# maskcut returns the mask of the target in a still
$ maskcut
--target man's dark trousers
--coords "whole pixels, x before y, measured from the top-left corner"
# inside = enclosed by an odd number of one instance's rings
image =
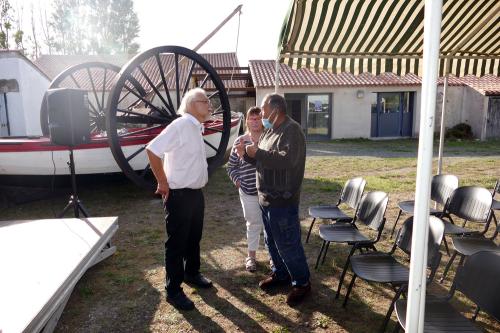
[[[183,281],[185,273],[193,276],[199,274],[200,264],[200,242],[202,235],[204,212],[204,197],[201,189],[170,189],[168,199],[164,205],[167,239],[165,245],[166,290],[168,295],[173,296],[182,290],[180,286]]]

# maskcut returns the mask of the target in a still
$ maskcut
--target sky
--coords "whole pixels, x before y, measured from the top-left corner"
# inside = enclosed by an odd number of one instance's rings
[[[282,24],[289,6],[290,0],[134,0],[134,8],[139,17],[140,29],[138,41],[141,45],[140,52],[153,47],[165,45],[178,45],[192,49],[220,24],[225,18],[231,14],[238,5],[243,5],[241,14],[237,54],[241,66],[246,66],[249,60],[257,59],[264,60],[275,59],[277,54],[277,43]],[[198,51],[200,53],[235,52],[238,33],[238,14],[236,14],[223,28]],[[22,5],[24,9],[23,23],[29,23],[29,3],[42,4],[46,7],[50,6],[51,0],[9,0],[16,10]]]

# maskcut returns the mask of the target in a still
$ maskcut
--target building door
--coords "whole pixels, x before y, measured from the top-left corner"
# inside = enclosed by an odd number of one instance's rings
[[[388,137],[411,136],[412,134],[413,106],[414,94],[413,92],[385,92],[381,93],[376,93],[372,94],[372,110],[371,137]]]
[[[7,108],[5,103],[6,101],[6,95],[7,94],[4,93],[0,94],[0,137],[8,136],[10,135],[9,130],[8,117],[7,112]]]
[[[330,140],[331,101],[330,94],[309,94],[307,97],[307,138],[314,140]]]

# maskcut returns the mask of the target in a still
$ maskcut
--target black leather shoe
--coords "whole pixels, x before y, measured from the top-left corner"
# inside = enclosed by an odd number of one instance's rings
[[[185,273],[184,282],[194,285],[200,288],[211,288],[213,285],[212,281],[205,277],[200,273],[194,276],[193,276],[186,274]]]
[[[167,296],[166,300],[176,308],[176,309],[183,310],[187,311],[192,310],[195,308],[194,303],[185,295],[183,291],[180,291],[180,292],[173,296],[167,295]]]

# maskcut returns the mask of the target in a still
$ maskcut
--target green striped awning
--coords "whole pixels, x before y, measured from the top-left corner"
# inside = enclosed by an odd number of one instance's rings
[[[279,47],[280,61],[295,69],[308,68],[315,71],[346,72],[357,74],[368,72],[376,75],[386,72],[390,72],[400,75],[411,73],[421,76],[423,72],[423,60],[424,0],[293,0],[281,32]],[[451,60],[449,73],[457,76],[493,74],[500,77],[500,0],[443,0],[440,46],[440,61],[439,72],[441,77],[445,72],[445,59]]]

